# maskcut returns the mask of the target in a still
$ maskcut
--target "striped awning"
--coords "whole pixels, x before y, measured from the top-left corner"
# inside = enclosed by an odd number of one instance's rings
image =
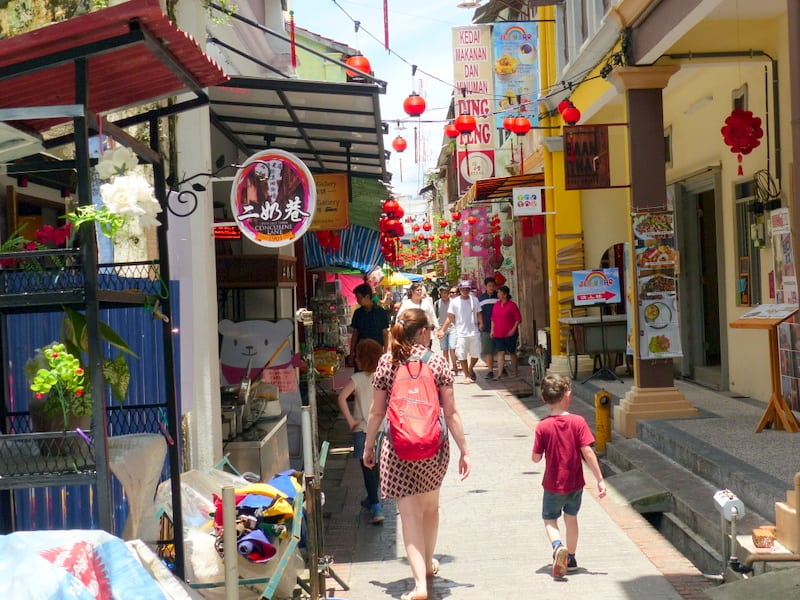
[[[340,239],[340,248],[337,252],[322,248],[315,234],[310,232],[303,236],[303,241],[305,256],[305,266],[307,270],[331,268],[342,268],[359,270],[364,273],[370,273],[383,264],[384,258],[380,248],[380,232],[357,225],[352,224],[347,228],[338,232]]]

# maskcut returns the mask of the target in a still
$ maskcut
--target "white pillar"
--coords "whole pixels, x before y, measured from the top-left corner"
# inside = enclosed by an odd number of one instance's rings
[[[169,237],[171,277],[180,283],[180,385],[183,414],[189,416],[188,443],[190,469],[209,469],[222,457],[221,414],[218,347],[215,257],[212,227],[213,209],[210,191],[197,193],[198,207],[189,217],[169,216]],[[183,112],[177,117],[178,179],[198,173],[206,173],[212,170],[210,122],[208,108],[202,107]],[[202,2],[179,2],[176,8],[176,20],[179,28],[194,36],[201,47],[205,46],[205,26],[207,15]]]

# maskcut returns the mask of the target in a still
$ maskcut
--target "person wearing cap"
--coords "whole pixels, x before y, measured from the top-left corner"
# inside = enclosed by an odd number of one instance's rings
[[[454,323],[456,335],[456,357],[460,363],[465,377],[462,383],[466,384],[473,383],[475,379],[474,367],[480,355],[480,330],[483,326],[483,319],[478,301],[471,292],[471,282],[462,279],[458,287],[459,293],[458,297],[451,299],[447,318],[442,326],[437,330],[437,336],[442,339],[450,325]]]
[[[447,318],[451,298],[455,298],[458,294],[458,288],[446,285],[442,285],[439,289],[439,299],[434,302],[434,310],[438,319],[437,326],[441,328]],[[439,342],[442,352],[445,357],[452,365],[452,369],[455,375],[459,373],[458,362],[455,353],[456,336],[454,326],[450,325]]]
[[[493,307],[490,326],[490,332],[497,355],[498,372],[496,377],[499,381],[503,376],[503,369],[505,362],[505,352],[509,353],[511,365],[511,377],[518,377],[518,357],[516,353],[519,329],[522,319],[518,305],[511,298],[509,286],[503,285],[497,288],[498,301]]]

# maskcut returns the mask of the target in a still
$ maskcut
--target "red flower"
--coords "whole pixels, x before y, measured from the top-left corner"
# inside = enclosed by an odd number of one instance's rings
[[[80,376],[84,374],[84,369],[80,367],[78,367],[77,369],[76,367],[75,373]]]
[[[80,397],[84,394],[84,390],[81,388],[79,388],[75,390],[75,395],[79,397]]]

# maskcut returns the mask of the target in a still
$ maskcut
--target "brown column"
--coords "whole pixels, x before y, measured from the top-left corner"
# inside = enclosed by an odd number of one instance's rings
[[[673,66],[656,67],[619,67],[609,75],[609,79],[626,98],[628,121],[629,162],[631,183],[630,202],[631,212],[666,206],[666,188],[662,90],[679,67]],[[698,412],[674,386],[672,359],[658,360],[639,360],[637,350],[634,357],[635,384],[614,411],[614,429],[626,437],[636,437],[636,421],[643,419],[693,417]],[[638,310],[633,309],[633,331],[639,331]],[[635,263],[631,248],[630,265]]]
[[[800,3],[795,0],[787,0],[787,10],[788,38],[789,53],[788,60],[790,99],[791,144],[793,157],[791,162],[790,212],[792,219],[793,247],[795,265],[800,254],[798,234],[800,230],[800,159],[798,155],[800,151]]]

